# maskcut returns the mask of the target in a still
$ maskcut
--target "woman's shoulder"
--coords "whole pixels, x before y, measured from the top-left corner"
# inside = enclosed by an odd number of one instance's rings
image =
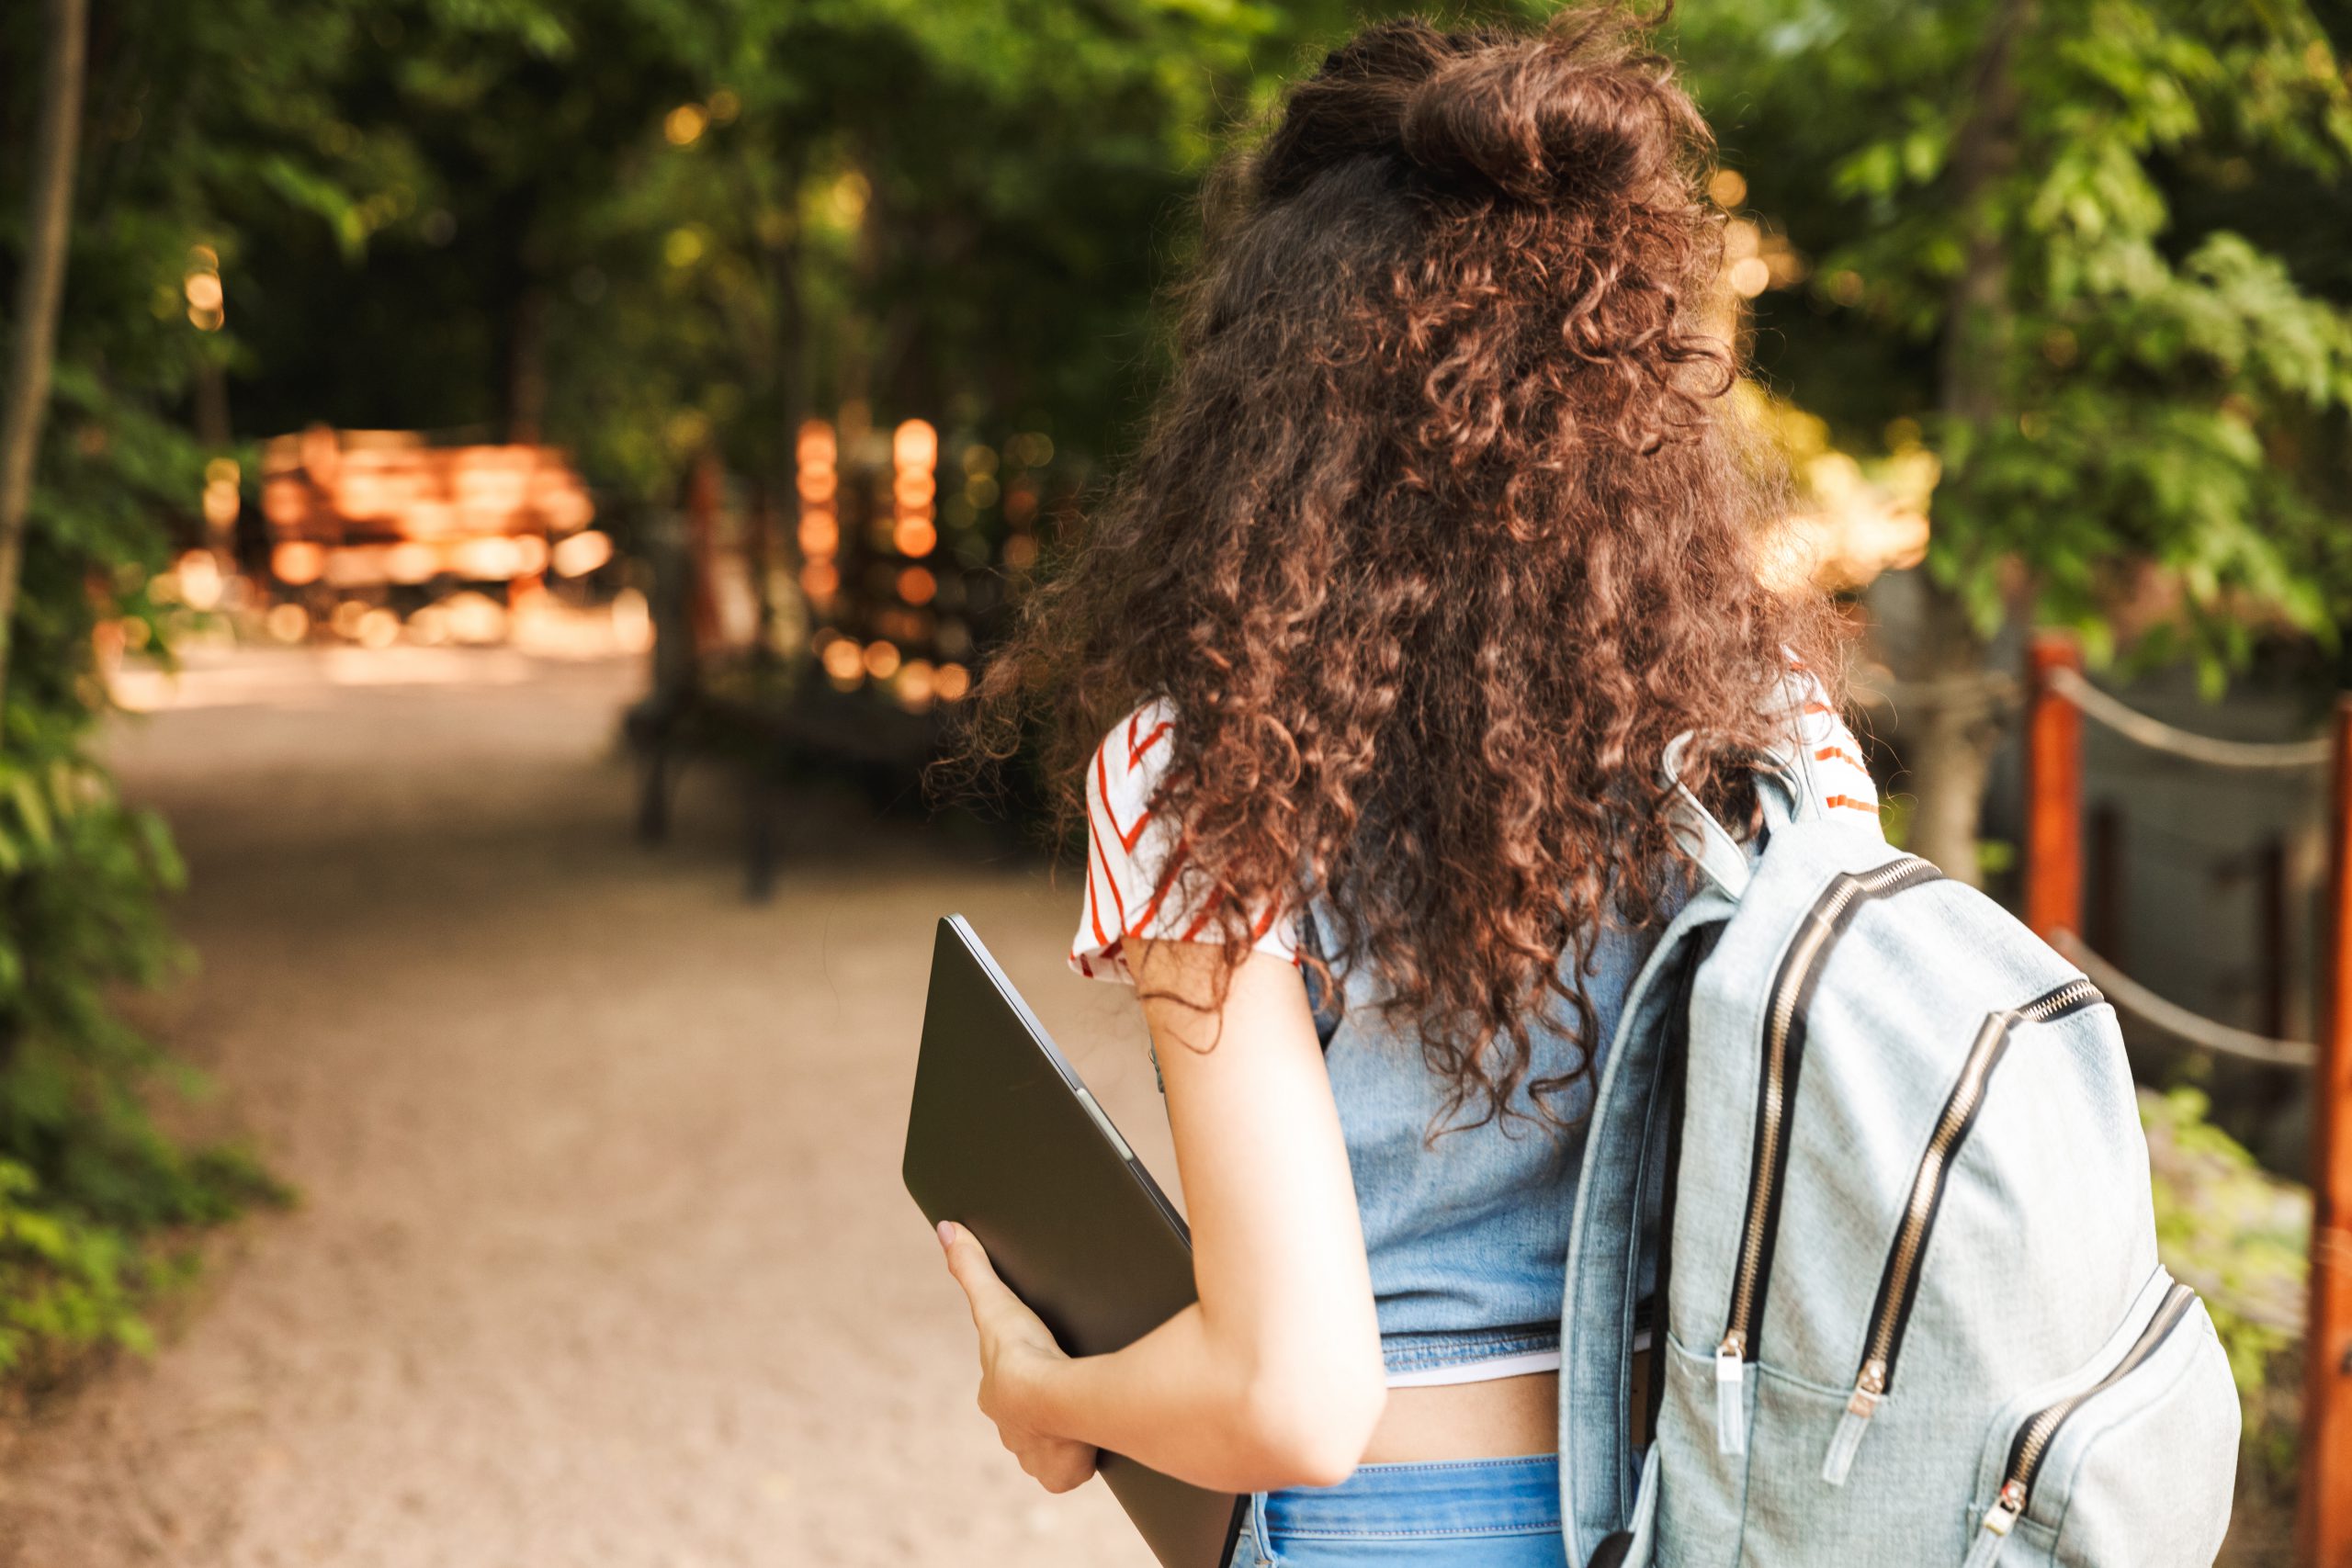
[[[1088,761],[1085,791],[1088,828],[1086,895],[1068,963],[1087,976],[1132,981],[1124,955],[1125,943],[1138,940],[1222,941],[1223,930],[1211,919],[1218,899],[1187,873],[1184,839],[1157,807],[1153,797],[1166,769],[1177,715],[1173,704],[1160,696],[1140,704],[1105,733]],[[1250,924],[1250,946],[1295,962],[1295,941],[1291,925],[1269,907]]]
[[[1833,818],[1866,819],[1872,827],[1879,826],[1880,798],[1860,742],[1815,674],[1800,665],[1793,665],[1785,686],[1795,739],[1820,806]]]
[[[1086,761],[1083,784],[1087,828],[1085,895],[1077,933],[1067,959],[1070,967],[1085,976],[1134,982],[1122,951],[1129,939],[1159,934],[1157,914],[1165,902],[1164,863],[1170,858],[1164,824],[1156,824],[1153,799],[1170,751],[1175,708],[1165,698],[1148,698],[1108,728]]]

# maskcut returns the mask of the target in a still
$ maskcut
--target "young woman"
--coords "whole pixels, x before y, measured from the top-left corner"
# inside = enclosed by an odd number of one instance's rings
[[[1131,472],[979,685],[973,752],[1000,758],[1040,712],[1091,844],[1075,969],[1136,984],[1162,1084],[1194,1241],[1199,1302],[1121,1352],[1072,1359],[997,1278],[971,1234],[943,1224],[942,1242],[980,1334],[980,1404],[1027,1472],[1055,1493],[1080,1484],[1103,1447],[1201,1485],[1252,1495],[1238,1563],[1559,1565],[1557,1321],[1585,1112],[1627,983],[1689,885],[1659,779],[1667,742],[1693,731],[1681,777],[1726,820],[1753,820],[1747,758],[1801,745],[1836,803],[1875,823],[1875,795],[1832,708],[1835,651],[1822,604],[1761,585],[1759,548],[1782,503],[1770,464],[1736,413],[1733,355],[1707,325],[1720,312],[1720,214],[1703,196],[1705,127],[1668,71],[1604,11],[1577,11],[1534,33],[1375,25],[1297,84],[1272,136],[1214,186],[1205,245],[1182,320],[1178,369]]]

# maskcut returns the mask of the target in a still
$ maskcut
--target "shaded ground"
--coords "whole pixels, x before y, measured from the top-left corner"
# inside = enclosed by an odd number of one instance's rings
[[[747,908],[732,858],[733,800],[718,777],[688,778],[674,845],[649,853],[626,840],[630,781],[611,745],[638,664],[400,649],[216,656],[116,747],[128,792],[170,815],[193,868],[180,924],[201,955],[201,974],[144,1010],[164,1034],[218,1075],[224,1115],[251,1131],[305,1201],[230,1237],[186,1325],[154,1359],[109,1370],[26,1431],[0,1431],[0,1566],[14,1568],[138,1564],[663,1568],[729,1564],[1149,1563],[1101,1484],[1050,1499],[1022,1476],[971,1404],[976,1373],[968,1319],[896,1173],[933,919],[951,907],[969,914],[1136,1141],[1165,1170],[1165,1134],[1130,1001],[1061,971],[1079,890],[841,801],[811,801],[797,817],[777,901]]]

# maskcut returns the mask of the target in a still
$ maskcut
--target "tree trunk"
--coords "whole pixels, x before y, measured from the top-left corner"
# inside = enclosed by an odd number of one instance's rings
[[[1931,701],[1914,705],[1921,715],[1921,733],[1905,754],[1917,802],[1908,849],[1969,886],[1981,886],[1978,831],[1983,802],[2000,734],[1986,682],[1953,681],[1982,671],[1986,649],[1955,596],[1923,580],[1925,604],[1920,606],[1922,667],[1942,682]]]
[[[1902,748],[1909,789],[1917,801],[1909,849],[1973,886],[1982,882],[1977,850],[1979,816],[2000,730],[1992,715],[1988,694],[1996,675],[1985,667],[1989,648],[1958,595],[1916,568],[1871,596],[1883,621],[1883,643],[1898,680],[1917,694],[1905,705],[1922,727]],[[2002,0],[1992,17],[1973,73],[1972,114],[1959,133],[1952,153],[1953,199],[1968,226],[1965,263],[1951,289],[1939,369],[1940,411],[1953,422],[1978,423],[1998,417],[2004,410],[2003,374],[2012,326],[2008,252],[1994,200],[2018,161],[2019,96],[2011,62],[2018,43],[2033,24],[2037,0]],[[1967,479],[1963,471],[1945,491],[1945,510],[1965,510]]]
[[[222,453],[233,444],[233,434],[229,407],[225,371],[217,364],[207,361],[197,366],[193,391],[193,412],[195,430],[199,444],[211,453]]]
[[[535,281],[524,283],[513,299],[507,325],[505,423],[507,442],[519,445],[537,445],[543,438],[548,386],[545,360],[546,353],[548,299],[545,287]]]
[[[57,324],[70,242],[74,170],[80,135],[86,46],[86,0],[44,0],[46,42],[25,251],[19,275],[4,411],[0,411],[0,704],[5,702],[10,643],[36,461],[49,400]]]
[[[767,488],[771,504],[754,509],[755,525],[762,532],[757,574],[760,610],[759,649],[763,660],[776,652],[776,581],[782,563],[797,558],[797,526],[802,510],[798,491],[798,444],[800,428],[815,411],[808,308],[802,281],[802,248],[796,201],[802,173],[797,155],[785,157],[776,204],[783,216],[763,246],[775,310],[773,354],[775,442]],[[805,632],[809,617],[804,603],[798,618]],[[798,595],[797,586],[783,591]]]

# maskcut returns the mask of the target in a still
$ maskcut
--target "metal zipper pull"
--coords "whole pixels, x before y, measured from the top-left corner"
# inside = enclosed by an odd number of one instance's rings
[[[1865,1364],[1832,1439],[1821,1473],[1823,1480],[1833,1485],[1843,1485],[1886,1387],[1886,1368],[1883,1362],[1874,1359]]]
[[[1736,1332],[1727,1336],[1718,1348],[1715,1359],[1716,1422],[1719,1454],[1742,1455],[1746,1450],[1744,1336]]]
[[[2026,1504],[2026,1489],[2013,1479],[2006,1483],[1995,1505],[1985,1515],[1963,1568],[1996,1568],[2008,1535],[2021,1515]]]

